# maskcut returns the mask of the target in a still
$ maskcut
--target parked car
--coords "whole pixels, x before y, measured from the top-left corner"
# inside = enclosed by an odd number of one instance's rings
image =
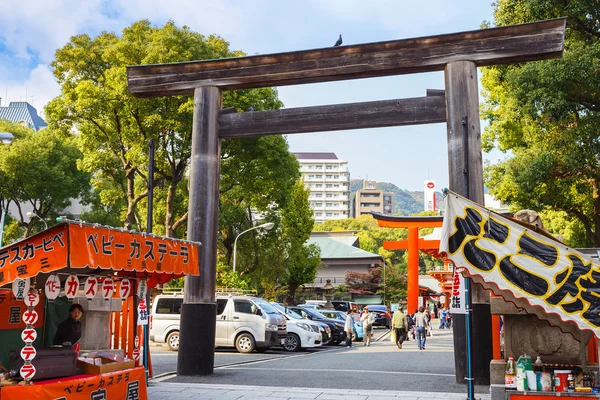
[[[391,326],[391,314],[385,305],[368,305],[367,308],[369,312],[375,314],[375,320],[373,326],[383,326],[389,329]]]
[[[342,300],[332,300],[331,302],[333,305],[335,310],[346,312],[351,308],[357,310],[359,309],[358,304],[353,302]]]
[[[346,334],[344,330],[344,323],[338,320],[330,319],[326,317],[316,310],[315,310],[301,306],[291,306],[287,308],[299,314],[304,318],[325,323],[330,327],[331,331],[331,344],[336,345],[345,340]]]
[[[298,351],[302,349],[309,348],[318,347],[322,345],[322,336],[319,324],[310,320],[304,319],[298,314],[290,310],[286,310],[286,308],[277,303],[271,303],[275,309],[284,315],[287,321],[287,334],[284,342],[281,346],[287,351]]]
[[[275,345],[281,345],[287,334],[287,326],[286,319],[269,303],[261,298],[245,296],[220,296],[216,298],[217,306],[217,312],[215,342],[215,347],[235,347],[240,353],[249,353],[255,350],[261,352]],[[167,343],[171,350],[177,351],[179,346],[180,313],[183,296],[179,295],[157,295],[152,306],[150,340]]]
[[[363,325],[360,319],[360,315],[357,313],[353,313],[352,316],[354,323],[353,341],[359,341],[363,339],[364,332],[363,331]],[[345,322],[347,314],[344,312],[337,310],[319,310],[319,312],[329,318],[336,319],[340,320]]]
[[[326,301],[324,300],[306,300],[304,305],[302,306],[315,306],[312,308],[321,309],[322,309],[326,303]]]

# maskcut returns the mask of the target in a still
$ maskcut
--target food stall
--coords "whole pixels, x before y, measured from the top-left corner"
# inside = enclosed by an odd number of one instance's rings
[[[491,292],[491,314],[502,316],[503,328],[493,330],[494,336],[503,333],[504,351],[502,356],[499,348],[494,348],[494,358],[490,365],[492,400],[514,400],[530,398],[547,399],[561,396],[574,399],[597,398],[600,391],[597,338],[600,334],[600,263],[581,252],[564,245],[538,226],[528,225],[489,210],[452,192],[446,192],[444,220],[439,254],[445,256],[455,264],[457,282],[462,274]],[[452,301],[457,304],[462,290],[456,289]],[[499,339],[494,337],[493,346],[498,347]],[[462,287],[459,281],[455,288]],[[532,360],[537,360],[532,369]]]
[[[110,398],[147,399],[146,370],[140,365],[141,327],[148,324],[149,316],[145,295],[148,289],[172,279],[188,275],[198,275],[198,243],[162,237],[76,221],[66,221],[35,235],[0,249],[0,360],[1,364],[0,399],[105,399]],[[81,323],[75,325],[80,336],[75,342],[55,343],[58,323],[73,315],[73,309],[82,309]]]

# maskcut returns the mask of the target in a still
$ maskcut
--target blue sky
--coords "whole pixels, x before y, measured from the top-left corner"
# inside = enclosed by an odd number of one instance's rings
[[[232,49],[239,49],[249,54],[262,54],[332,46],[341,32],[346,45],[432,35],[477,29],[484,20],[492,20],[491,0],[376,0],[368,2],[361,0],[309,0],[293,2],[258,0],[248,1],[160,0],[2,0],[0,4],[0,94],[3,106],[8,101],[28,100],[39,110],[60,91],[52,75],[50,65],[55,50],[65,44],[72,35],[83,33],[94,35],[104,30],[118,32],[135,21],[146,18],[159,26],[169,19],[204,34],[217,33],[230,43]],[[292,135],[288,137],[291,152],[335,152],[339,158],[348,161],[351,177],[391,182],[404,189],[421,190],[425,179],[436,179],[438,189],[448,185],[448,174],[445,124]],[[427,88],[444,89],[443,72],[278,88],[280,96],[286,107],[294,107],[424,96]],[[483,158],[495,160],[501,156],[495,153]]]

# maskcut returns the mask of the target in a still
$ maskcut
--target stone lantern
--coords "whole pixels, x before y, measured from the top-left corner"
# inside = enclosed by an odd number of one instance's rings
[[[333,290],[334,288],[332,284],[330,279],[327,279],[325,284],[323,288],[324,292],[324,296],[326,300],[326,302],[324,306],[325,309],[333,309],[334,307],[331,301],[333,298]]]

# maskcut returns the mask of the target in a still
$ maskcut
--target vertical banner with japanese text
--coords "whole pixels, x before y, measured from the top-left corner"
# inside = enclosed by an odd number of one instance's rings
[[[454,267],[453,278],[452,291],[452,295],[450,303],[450,312],[453,314],[467,314],[466,308],[465,293],[465,283],[463,275],[459,272],[458,268]]]
[[[2,387],[2,400],[22,400],[26,399],[47,400],[61,399],[70,400],[109,399],[147,400],[147,393],[145,371],[141,367],[97,375],[88,375],[80,379],[65,378],[49,383],[36,383],[26,386],[19,385]]]
[[[440,252],[453,262],[460,271],[480,281],[484,286],[500,296],[511,296],[528,304],[532,312],[539,310],[550,318],[558,317],[563,321],[575,323],[580,329],[591,330],[598,336],[600,331],[600,264],[582,253],[499,214],[492,212],[477,204],[450,191],[445,199],[446,203]]]

